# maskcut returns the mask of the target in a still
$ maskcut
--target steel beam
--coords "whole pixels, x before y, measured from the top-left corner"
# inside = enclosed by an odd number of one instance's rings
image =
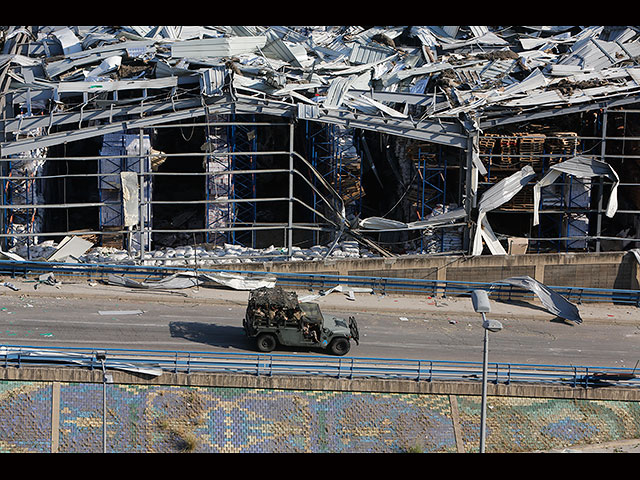
[[[231,107],[225,104],[217,106],[202,106],[195,108],[132,119],[114,123],[82,128],[72,131],[66,131],[38,137],[31,137],[9,142],[0,143],[0,156],[5,157],[37,149],[75,141],[83,140],[111,133],[133,129],[144,128],[169,122],[202,117],[209,109],[209,113],[230,113]]]

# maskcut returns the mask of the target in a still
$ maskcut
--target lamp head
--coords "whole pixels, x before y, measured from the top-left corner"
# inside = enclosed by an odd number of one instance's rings
[[[489,319],[491,320],[484,320],[482,325],[483,327],[491,332],[496,332],[500,331],[503,327],[501,323],[497,320],[493,320]]]
[[[488,295],[485,290],[473,290],[471,293],[472,302],[474,310],[478,313],[487,313],[491,311]]]

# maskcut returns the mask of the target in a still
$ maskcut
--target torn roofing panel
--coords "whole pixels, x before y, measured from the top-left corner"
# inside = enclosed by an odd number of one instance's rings
[[[67,27],[65,27],[60,29],[53,32],[53,34],[59,42],[62,48],[63,54],[66,55],[73,53],[81,52],[83,49],[81,43],[72,31]]]
[[[534,185],[533,194],[533,225],[539,225],[539,211],[540,205],[541,189],[552,184],[564,173],[580,178],[591,178],[597,176],[603,176],[608,178],[612,182],[612,186],[605,213],[609,217],[613,217],[617,210],[618,205],[617,194],[618,186],[620,182],[618,175],[610,165],[600,160],[593,158],[580,156],[576,156],[566,161],[550,166],[549,172],[538,182]]]
[[[491,227],[486,217],[487,212],[494,210],[509,201],[535,177],[535,173],[531,165],[527,165],[519,171],[503,179],[484,192],[479,201],[478,214],[473,240],[472,249],[472,255],[481,255],[483,247],[483,239],[493,255],[505,255],[506,252],[498,240]]]
[[[578,324],[583,323],[578,308],[564,297],[547,286],[528,276],[520,276],[505,279],[494,283],[494,285],[503,283],[525,289],[533,292],[550,312],[560,317]]]
[[[245,53],[254,53],[265,46],[267,42],[267,36],[241,36],[239,37],[224,37],[201,39],[195,39],[175,42],[170,45],[170,53],[172,58],[191,58],[228,57]]]

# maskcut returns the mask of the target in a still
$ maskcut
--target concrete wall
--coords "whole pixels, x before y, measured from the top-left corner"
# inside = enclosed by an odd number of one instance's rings
[[[357,380],[304,377],[273,377],[213,374],[166,374],[158,378],[148,379],[113,370],[113,382],[106,385],[107,452],[114,452],[402,452],[473,452],[478,450],[480,414],[480,382],[445,383],[398,380]],[[633,389],[490,385],[488,391],[487,452],[525,452],[640,437],[640,392]],[[49,369],[24,367],[0,369],[0,452],[102,452],[103,372],[68,368]]]
[[[491,282],[514,276],[527,275],[546,285],[597,288],[639,289],[638,277],[640,270],[634,256],[626,252],[606,252],[604,253],[575,253],[514,255],[496,256],[488,255],[475,257],[455,256],[405,256],[394,258],[372,258],[317,261],[279,262],[267,262],[260,264],[234,264],[233,269],[260,270],[276,272],[335,275],[345,275],[479,282]]]

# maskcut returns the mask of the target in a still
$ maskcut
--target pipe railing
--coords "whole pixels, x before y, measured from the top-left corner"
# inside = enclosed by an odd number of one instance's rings
[[[354,287],[372,288],[372,293],[380,295],[409,294],[439,296],[469,296],[474,289],[486,289],[495,300],[515,300],[535,297],[531,292],[500,282],[482,282],[418,279],[413,278],[360,276],[271,272],[252,270],[216,269],[197,265],[197,271],[205,274],[226,273],[250,276],[263,276],[268,275],[274,277],[279,285],[285,288],[320,289],[327,289],[339,284]],[[155,275],[158,279],[178,272],[193,271],[195,266],[150,266],[115,264],[85,263],[59,263],[55,262],[0,260],[0,273],[14,277],[36,275],[46,272],[54,272],[61,275],[83,275],[97,278],[110,274],[127,275],[133,277],[139,276],[148,280]],[[566,298],[579,304],[583,302],[604,302],[626,304],[640,306],[640,290],[595,288],[564,286],[548,286]]]
[[[336,357],[328,355],[305,355],[295,354],[168,351],[52,347],[9,345],[0,345],[0,368],[54,367],[61,368],[73,367],[94,370],[102,370],[102,363],[98,359],[98,353],[103,359],[105,369],[135,372],[157,377],[164,372],[189,374],[194,373],[218,373],[263,376],[312,376],[345,379],[396,379],[423,382],[443,381],[460,382],[481,381],[482,371],[482,362],[398,359],[394,358],[350,357]],[[610,386],[639,388],[640,383],[635,374],[635,368],[505,363],[489,363],[488,381],[497,384],[551,384],[582,388]]]

